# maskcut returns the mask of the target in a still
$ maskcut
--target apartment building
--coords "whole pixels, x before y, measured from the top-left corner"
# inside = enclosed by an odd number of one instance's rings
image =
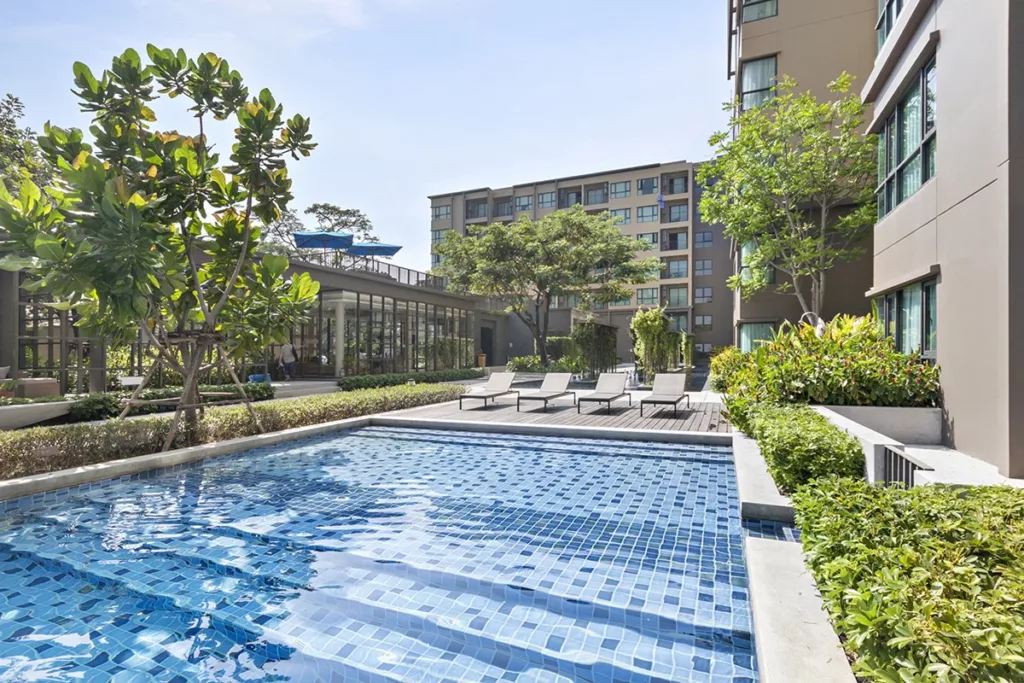
[[[777,80],[786,74],[819,99],[830,99],[828,84],[846,70],[857,78],[856,84],[863,84],[871,72],[876,51],[875,28],[878,0],[727,0],[729,21],[728,78],[734,78],[736,96],[743,107],[757,106],[771,96],[771,89]],[[767,338],[782,321],[799,319],[803,311],[795,297],[764,290],[745,301],[738,292],[734,295],[732,316],[735,326],[735,343],[744,350],[750,350],[756,340]],[[828,320],[839,313],[864,314],[870,311],[870,303],[863,295],[872,283],[871,240],[864,245],[865,257],[855,262],[841,264],[831,270],[822,314]],[[733,268],[740,272],[743,266],[741,245],[733,245]],[[784,274],[776,273],[776,278],[786,278]]]
[[[946,418],[945,439],[950,446],[996,465],[1004,476],[1024,477],[1024,170],[1024,3],[1014,0],[886,0],[878,5],[875,30],[877,53],[861,94],[875,111],[869,130],[880,135],[878,186],[879,219],[874,229],[874,277],[869,296],[874,298],[901,350],[918,351],[941,366]]]
[[[625,360],[632,359],[628,323],[638,307],[662,305],[678,330],[693,332],[699,353],[708,353],[712,346],[732,344],[731,293],[725,285],[731,266],[729,246],[719,227],[701,223],[696,210],[700,189],[694,185],[694,163],[680,161],[626,168],[590,174],[531,182],[498,189],[487,188],[430,196],[432,245],[443,241],[445,231],[455,230],[464,235],[468,226],[513,220],[523,214],[536,218],[578,204],[593,213],[609,212],[619,218],[622,232],[643,242],[646,248],[638,256],[642,258],[657,256],[665,266],[659,279],[634,288],[630,297],[593,311],[600,320],[619,329],[618,355]],[[576,302],[567,297],[556,302],[551,325],[555,333],[567,333],[577,312]],[[438,255],[432,254],[432,264],[437,265]]]

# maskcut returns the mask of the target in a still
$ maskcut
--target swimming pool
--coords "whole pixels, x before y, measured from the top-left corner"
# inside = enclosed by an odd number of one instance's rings
[[[370,427],[209,460],[193,465],[36,497],[10,506],[0,521],[0,681],[371,681],[697,681],[709,683],[753,683],[757,677],[732,454],[727,447],[582,440]]]

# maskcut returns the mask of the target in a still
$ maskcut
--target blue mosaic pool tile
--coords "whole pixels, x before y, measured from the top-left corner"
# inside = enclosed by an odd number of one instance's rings
[[[756,679],[742,534],[770,532],[741,525],[730,449],[716,447],[369,428],[266,448],[9,502],[0,523],[0,668],[17,679],[323,681],[705,681],[709,683],[753,683]]]
[[[764,538],[792,542],[800,542],[800,533],[798,528],[791,524],[787,524],[779,522],[762,520],[743,520],[742,524],[744,536],[759,538]]]

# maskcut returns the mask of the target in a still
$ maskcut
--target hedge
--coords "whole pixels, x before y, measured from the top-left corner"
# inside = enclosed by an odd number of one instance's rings
[[[167,434],[172,416],[166,414],[144,417],[0,432],[0,480],[152,453],[159,451]],[[462,393],[463,387],[455,385],[418,385],[326,394],[294,399],[269,401],[252,404],[265,430],[269,432],[453,400]],[[191,439],[179,432],[173,447],[214,442],[257,434],[244,405],[207,408],[200,419],[197,432]]]
[[[959,683],[1024,681],[1024,490],[1005,487],[954,488],[932,485],[913,488],[877,488],[863,481],[824,479],[801,489],[793,498],[807,560],[836,629],[855,658],[853,667],[863,680],[891,683]]]
[[[418,384],[439,383],[478,378],[483,377],[483,368],[469,368],[465,369],[403,373],[390,373],[370,375],[356,375],[342,378],[338,380],[338,386],[344,391],[402,385],[414,380]]]
[[[865,460],[860,443],[854,438],[808,406],[802,405],[763,405],[757,407],[752,414],[749,433],[755,439],[777,486],[784,491],[794,491],[816,478],[834,475],[849,477],[863,477]]]
[[[122,401],[132,397],[133,391],[107,392],[93,393],[76,400],[69,409],[68,422],[81,422],[113,418],[119,416],[123,408]],[[237,400],[240,395],[234,383],[225,385],[203,385],[199,387],[201,392],[226,393],[231,396],[203,398],[204,402],[214,404],[220,401]],[[254,401],[271,400],[274,396],[274,387],[267,383],[246,383],[244,387],[247,395]],[[182,394],[182,387],[144,389],[139,398],[143,400],[157,400],[178,397]],[[131,415],[142,415],[176,411],[176,404],[152,404],[132,407]]]
[[[712,357],[710,363],[710,386],[713,391],[723,393],[727,392],[733,381],[733,377],[742,366],[746,359],[745,355],[735,346],[721,348]]]

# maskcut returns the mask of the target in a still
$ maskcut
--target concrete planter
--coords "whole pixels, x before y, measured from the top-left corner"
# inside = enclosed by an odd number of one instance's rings
[[[830,411],[847,418],[873,431],[884,435],[892,440],[903,444],[924,445],[938,445],[942,444],[943,417],[941,408],[917,408],[859,406],[826,406]]]
[[[62,416],[67,414],[72,403],[71,401],[4,406],[0,406],[0,430],[6,430],[17,429]]]

